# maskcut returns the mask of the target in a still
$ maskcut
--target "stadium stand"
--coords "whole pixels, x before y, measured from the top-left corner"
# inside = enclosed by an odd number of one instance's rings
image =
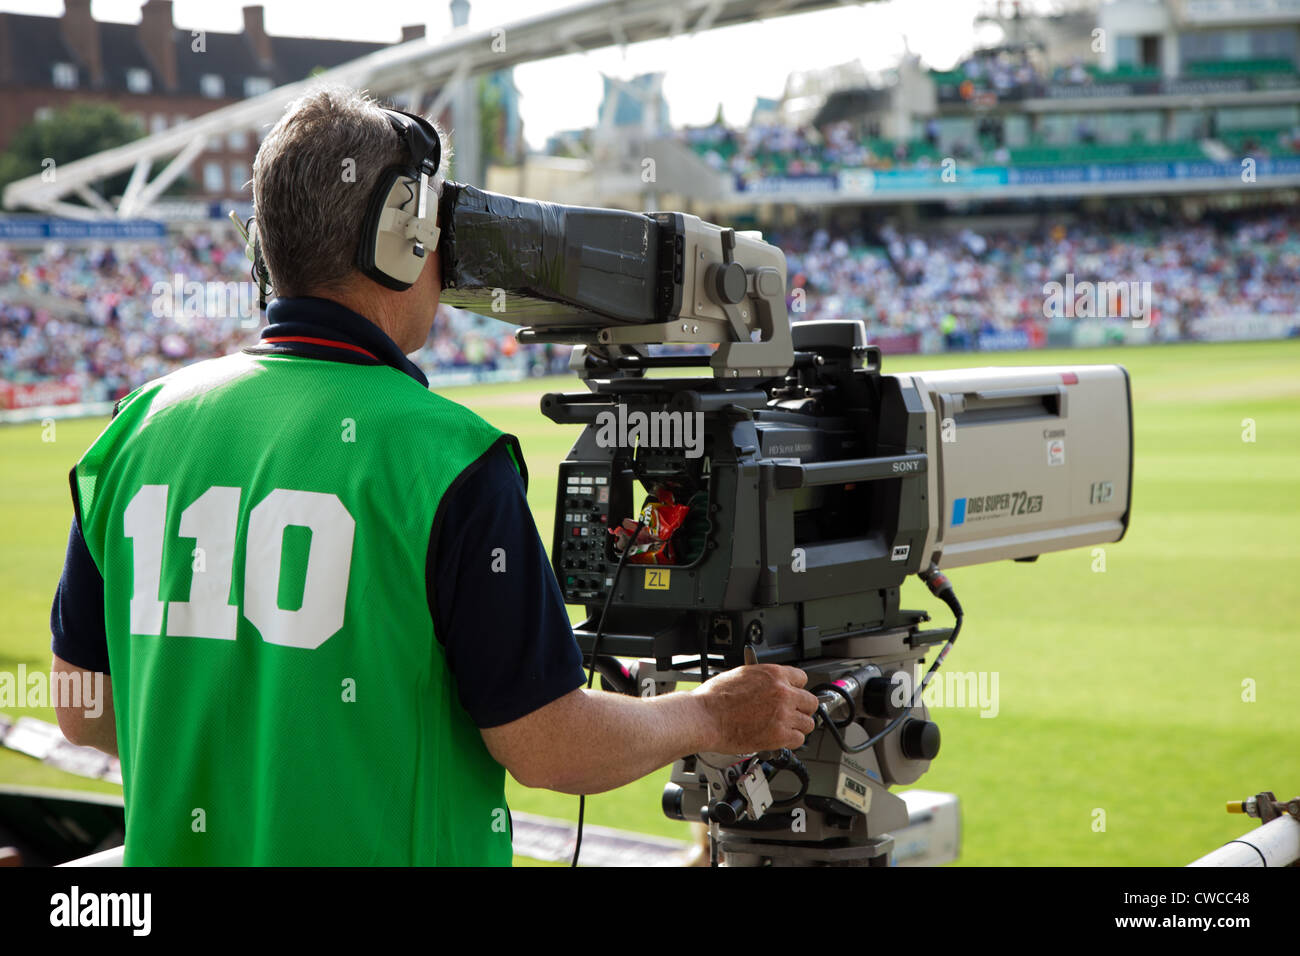
[[[891,228],[837,233],[814,226],[771,232],[766,237],[787,250],[793,319],[863,317],[875,335],[938,333],[950,349],[974,345],[981,334],[1033,327],[1044,319],[1044,284],[1072,274],[1076,281],[1149,281],[1155,309],[1152,320],[1168,338],[1189,337],[1191,320],[1242,314],[1300,316],[1300,213],[1292,209],[1268,209],[1210,223],[1174,226],[1152,219],[1116,229],[1091,221],[1046,223],[1031,231],[897,232]],[[255,322],[244,315],[164,314],[176,280],[220,284],[248,278],[242,248],[201,234],[175,242],[135,247],[47,247],[43,250],[0,249],[0,372],[5,383],[61,382],[108,400],[188,362],[233,351],[256,338]],[[521,375],[563,372],[568,349],[517,346],[512,328],[487,318],[442,308],[426,345],[414,358],[429,373],[512,370]]]
[[[0,379],[12,386],[53,380],[81,389],[90,400],[116,399],[144,382],[193,361],[234,351],[256,339],[258,321],[242,246],[201,234],[174,242],[128,246],[47,246],[43,249],[0,248]],[[508,367],[522,375],[563,371],[568,350],[517,347],[508,326],[483,317],[441,308],[426,346],[413,358],[430,372],[495,371]],[[213,309],[206,294],[201,308],[189,308],[188,284],[196,282],[222,293],[222,308]],[[231,306],[225,283],[239,283],[243,295]]]

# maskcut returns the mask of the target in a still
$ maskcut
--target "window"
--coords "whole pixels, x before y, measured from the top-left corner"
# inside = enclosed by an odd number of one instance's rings
[[[34,118],[36,121],[40,122],[50,119],[54,114],[53,108],[48,106],[44,106],[36,109],[34,113]]]
[[[270,91],[272,87],[271,80],[265,77],[246,77],[244,80],[244,96],[249,98],[261,95]]]
[[[154,113],[150,120],[150,133],[159,133],[167,129],[167,118],[164,114],[158,113]]]
[[[142,94],[150,93],[151,87],[151,75],[147,69],[139,68],[129,68],[126,73],[126,79],[128,90],[133,93]]]
[[[225,94],[224,80],[220,75],[214,74],[203,74],[200,79],[200,90],[203,96],[210,98],[222,98]]]
[[[53,64],[52,71],[53,86],[62,89],[76,88],[78,76],[76,65],[62,62]]]
[[[1005,144],[1011,147],[1019,147],[1028,144],[1030,137],[1030,124],[1029,117],[1024,115],[1010,115],[1005,118],[1004,129]]]
[[[188,121],[189,117],[184,114],[173,114],[173,125],[179,125],[187,121]]]
[[[1170,138],[1175,141],[1196,140],[1208,137],[1210,133],[1210,112],[1206,110],[1177,110],[1172,112],[1170,119]]]
[[[243,163],[233,163],[230,167],[230,192],[235,193],[242,192],[250,177],[249,169],[247,165]]]
[[[203,179],[204,190],[209,193],[223,193],[225,183],[223,167],[219,162],[209,162],[204,165]]]
[[[1251,35],[1249,31],[1243,30],[1229,30],[1223,32],[1221,40],[1224,59],[1235,60],[1246,59],[1251,56]]]
[[[1097,119],[1095,127],[1099,141],[1112,143],[1159,142],[1164,139],[1164,124],[1161,114],[1155,111],[1122,111],[1102,113]]]
[[[1290,128],[1300,123],[1300,107],[1293,105],[1277,105],[1273,106],[1239,107],[1226,108],[1217,111],[1218,129],[1222,131],[1247,130],[1251,131]]]
[[[245,131],[241,130],[237,130],[229,133],[227,137],[227,144],[230,151],[243,151],[247,145],[247,139]]]
[[[1247,59],[1285,59],[1294,63],[1297,50],[1297,36],[1295,30],[1259,29],[1228,29],[1185,33],[1179,36],[1181,59],[1186,63],[1206,61],[1223,61]]]
[[[1152,34],[1139,37],[1140,48],[1141,66],[1146,67],[1160,67],[1160,51],[1161,39],[1159,35]]]

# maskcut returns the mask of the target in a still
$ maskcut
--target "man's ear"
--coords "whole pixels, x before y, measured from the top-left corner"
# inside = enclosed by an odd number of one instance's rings
[[[426,250],[426,262],[415,287],[420,289],[422,297],[431,297],[435,310],[440,300],[441,288],[441,266],[440,257],[437,250]]]

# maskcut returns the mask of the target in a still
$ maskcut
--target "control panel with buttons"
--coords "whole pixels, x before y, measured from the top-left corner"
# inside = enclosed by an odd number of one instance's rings
[[[608,462],[566,462],[560,464],[555,524],[556,534],[552,553],[553,565],[567,603],[581,604],[603,599],[608,588],[612,586],[616,561],[610,558],[612,537],[608,530],[618,517],[627,514],[627,507],[611,473],[612,469]]]

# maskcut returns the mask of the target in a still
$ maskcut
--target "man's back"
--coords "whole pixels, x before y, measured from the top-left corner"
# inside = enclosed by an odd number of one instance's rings
[[[460,473],[502,436],[479,418],[386,365],[349,365],[296,356],[240,354],[192,366],[135,392],[76,469],[74,486],[87,546],[104,578],[107,635],[128,815],[128,864],[341,864],[502,863],[511,858],[503,775],[462,706],[434,630],[425,586],[430,534],[442,496]]]

